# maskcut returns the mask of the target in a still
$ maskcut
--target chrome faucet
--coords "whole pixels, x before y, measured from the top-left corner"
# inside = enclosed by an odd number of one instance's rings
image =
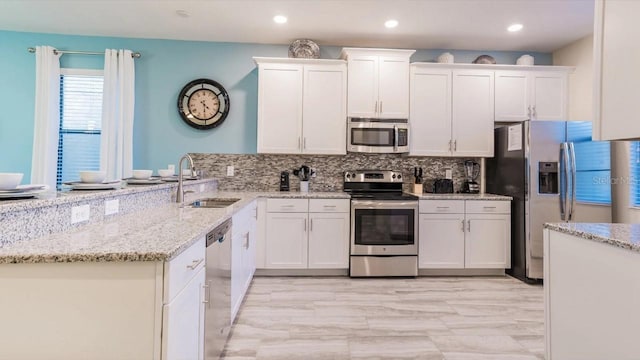
[[[189,154],[186,154],[181,157],[179,161],[178,172],[179,172],[178,177],[178,186],[176,196],[176,202],[182,204],[184,201],[184,197],[185,193],[183,189],[183,179],[182,170],[183,166],[182,164],[183,160],[188,159],[188,165],[192,176],[195,171],[193,161]],[[188,191],[191,192],[193,191]]]

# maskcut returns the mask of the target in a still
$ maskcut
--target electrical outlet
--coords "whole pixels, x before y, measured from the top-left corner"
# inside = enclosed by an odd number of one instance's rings
[[[72,207],[71,212],[71,223],[73,224],[81,222],[88,221],[90,216],[90,207],[87,203],[87,205],[76,206]]]
[[[445,178],[448,179],[452,179],[452,169],[446,169],[445,172]]]
[[[225,174],[229,177],[235,176],[234,175],[234,166],[232,165],[228,166],[227,167],[227,174]]]
[[[114,199],[110,200],[106,200],[105,203],[105,216],[115,214],[119,212],[119,200],[117,199]]]

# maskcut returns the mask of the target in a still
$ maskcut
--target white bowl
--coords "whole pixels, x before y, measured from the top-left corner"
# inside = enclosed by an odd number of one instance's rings
[[[104,181],[106,176],[106,172],[104,171],[80,171],[79,173],[81,182],[86,183],[100,183]]]
[[[152,170],[133,170],[133,177],[136,179],[147,179],[151,177],[153,172]]]
[[[158,172],[159,176],[164,177],[170,177],[174,175],[174,170],[168,169],[158,169]]]
[[[21,182],[24,174],[22,173],[0,173],[0,190],[11,190],[16,188]]]

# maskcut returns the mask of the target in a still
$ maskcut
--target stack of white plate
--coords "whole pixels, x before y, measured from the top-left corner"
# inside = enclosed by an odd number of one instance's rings
[[[0,199],[28,198],[33,197],[37,194],[48,190],[48,186],[43,184],[37,184],[19,185],[23,177],[23,173],[0,173]]]

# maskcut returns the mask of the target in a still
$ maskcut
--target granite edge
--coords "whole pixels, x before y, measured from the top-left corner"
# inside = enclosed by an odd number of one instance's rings
[[[623,239],[619,239],[598,234],[591,231],[572,228],[565,225],[565,223],[546,223],[542,226],[547,229],[593,241],[610,245],[627,250],[638,252],[640,252],[640,245],[632,243]],[[630,224],[614,224],[622,227]],[[608,225],[614,225],[612,224],[605,224]]]

